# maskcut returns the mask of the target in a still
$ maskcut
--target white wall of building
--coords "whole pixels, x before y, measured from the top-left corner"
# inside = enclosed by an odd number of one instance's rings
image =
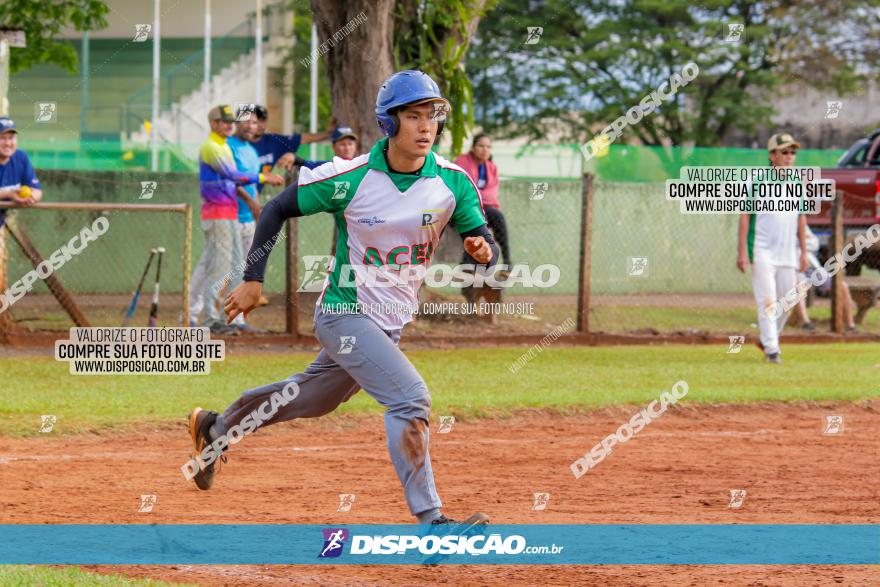
[[[108,25],[105,29],[90,32],[91,38],[125,38],[134,36],[135,25],[153,23],[154,0],[107,0],[109,11],[106,17]],[[161,33],[163,38],[176,37],[198,37],[203,35],[205,0],[161,0]],[[248,15],[254,13],[256,4],[255,0],[212,0],[212,34],[215,38],[226,34],[246,19]],[[64,38],[81,38],[82,33],[71,28],[59,35]]]

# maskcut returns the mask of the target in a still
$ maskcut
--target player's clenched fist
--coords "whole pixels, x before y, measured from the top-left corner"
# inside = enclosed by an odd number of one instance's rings
[[[477,236],[475,237],[468,237],[464,239],[464,247],[467,253],[479,263],[481,264],[485,264],[490,262],[492,258],[492,251],[487,241],[481,236]]]
[[[261,296],[262,283],[258,281],[247,281],[239,284],[231,293],[227,298],[224,307],[227,318],[227,324],[231,323],[238,314],[243,313],[246,319],[250,311],[257,307]]]

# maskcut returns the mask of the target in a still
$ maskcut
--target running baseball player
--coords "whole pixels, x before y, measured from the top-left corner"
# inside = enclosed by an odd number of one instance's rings
[[[315,311],[315,334],[323,349],[303,373],[246,391],[221,414],[197,408],[189,415],[189,430],[196,455],[292,381],[300,388],[295,400],[280,408],[263,426],[299,418],[318,417],[331,412],[362,389],[384,406],[388,450],[411,514],[422,524],[459,524],[444,516],[434,480],[428,446],[431,399],[426,383],[397,345],[402,331],[416,309],[422,277],[389,287],[361,286],[350,274],[377,271],[389,278],[428,268],[444,228],[450,223],[464,238],[464,247],[476,264],[489,264],[499,254],[487,227],[479,192],[466,172],[430,150],[442,129],[449,106],[435,82],[424,72],[408,70],[393,74],[379,89],[375,110],[378,124],[386,136],[367,153],[348,161],[338,158],[312,170],[303,168],[297,186],[290,186],[265,206],[259,218],[251,252],[272,245],[285,219],[325,212],[332,214],[339,231],[334,265],[326,280]],[[257,307],[268,256],[251,255],[243,280],[228,297],[224,305],[228,321]],[[194,480],[200,489],[211,488],[220,461],[215,461],[196,472]],[[456,532],[489,522],[487,515],[478,512],[463,522]]]
[[[788,311],[775,318],[768,315],[766,310],[789,292],[796,285],[796,270],[805,271],[808,266],[806,242],[806,217],[797,211],[768,213],[742,214],[739,224],[737,268],[744,273],[751,262],[753,291],[758,309],[758,319],[760,339],[757,345],[764,353],[767,361],[771,363],[781,363],[779,337],[788,317]],[[801,146],[788,134],[782,133],[771,136],[768,143],[769,160],[772,167],[794,167],[797,150]]]

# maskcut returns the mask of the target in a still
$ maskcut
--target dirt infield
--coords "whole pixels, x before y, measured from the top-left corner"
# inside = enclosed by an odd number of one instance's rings
[[[432,457],[445,512],[462,517],[480,509],[500,523],[880,523],[880,436],[880,399],[859,403],[676,407],[618,448],[583,478],[575,480],[568,465],[630,417],[637,407],[622,407],[570,415],[522,411],[510,419],[458,421],[449,434],[437,434],[437,422],[432,423]],[[182,420],[179,426],[98,436],[0,438],[0,470],[3,480],[2,523],[406,523],[411,521],[387,454],[381,417],[361,416],[295,422],[260,431],[235,448],[211,492],[198,492],[178,471],[190,449]],[[877,567],[677,566],[362,567],[345,565],[330,567],[256,566],[88,566],[94,571],[211,585],[412,585],[438,582],[447,584],[762,585],[876,585]],[[838,435],[822,435],[822,424],[827,414],[844,415],[844,430]],[[746,489],[747,496],[741,509],[729,509],[730,489]],[[340,492],[358,496],[350,513],[337,513]],[[546,511],[532,511],[534,491],[552,494]],[[152,513],[138,513],[141,494],[156,494],[157,502]]]

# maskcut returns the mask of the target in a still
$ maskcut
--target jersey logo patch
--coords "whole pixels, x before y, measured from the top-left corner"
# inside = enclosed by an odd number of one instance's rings
[[[435,210],[421,210],[421,229],[429,229],[439,220],[438,216],[446,211],[446,209],[439,209]]]
[[[347,193],[350,188],[350,181],[338,181],[334,183],[335,191],[331,199],[343,199],[346,197]]]

